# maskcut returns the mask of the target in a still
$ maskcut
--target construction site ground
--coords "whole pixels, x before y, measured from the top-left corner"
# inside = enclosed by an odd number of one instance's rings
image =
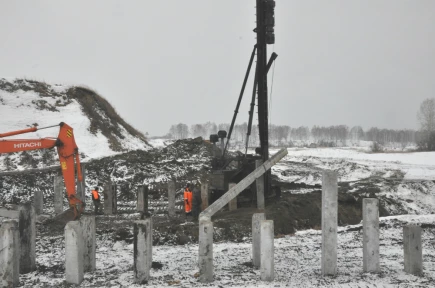
[[[313,186],[302,185],[299,189],[312,190],[311,192],[299,193],[283,192],[279,200],[274,196],[266,198],[266,210],[255,209],[255,203],[244,203],[237,210],[231,211],[226,207],[212,217],[215,230],[214,235],[214,241],[228,241],[241,242],[251,236],[252,214],[265,212],[268,220],[274,220],[275,235],[290,235],[300,230],[312,229],[321,230],[321,188]],[[182,210],[178,210],[175,218],[170,218],[166,213],[153,215],[153,223],[154,235],[153,239],[154,245],[171,244],[179,244],[198,243],[198,222],[190,216],[186,217]],[[104,234],[111,235],[115,241],[121,240],[129,242],[133,241],[132,227],[134,221],[141,218],[140,213],[134,213],[134,206],[127,212],[122,212],[115,215],[106,215],[100,214],[96,216],[97,226],[97,234]],[[339,226],[359,224],[362,219],[362,203],[363,195],[350,195],[345,192],[339,192],[338,197],[339,207],[338,218]],[[60,236],[63,232],[63,223],[48,219],[38,225],[42,236]],[[381,204],[380,216],[389,216],[388,212]],[[295,192],[300,185],[292,185]],[[283,189],[288,189],[290,185],[282,185]],[[83,215],[94,215],[90,211]]]
[[[275,279],[273,287],[304,286],[340,286],[347,287],[389,285],[405,287],[411,285],[425,287],[435,279],[435,229],[434,224],[435,199],[434,166],[424,164],[435,155],[418,153],[388,154],[370,154],[356,149],[289,149],[289,155],[272,168],[272,184],[281,187],[282,194],[279,200],[272,192],[266,199],[266,219],[274,220],[275,234]],[[97,180],[110,175],[118,181],[118,213],[114,215],[100,215],[96,216],[97,230],[97,269],[92,273],[86,273],[82,287],[134,287],[133,258],[133,222],[141,217],[135,210],[135,193],[138,183],[150,178],[149,208],[153,218],[153,265],[149,287],[175,286],[186,287],[204,287],[198,280],[198,224],[190,218],[186,218],[182,212],[181,193],[177,197],[177,217],[171,220],[167,215],[167,185],[162,175],[180,175],[177,190],[188,181],[199,180],[208,170],[208,147],[198,140],[178,142],[157,151],[132,153],[91,162],[87,166],[87,187],[93,187]],[[17,204],[31,200],[32,191],[24,187],[45,187],[45,200],[44,215],[38,217],[36,242],[37,271],[27,274],[20,275],[21,287],[71,287],[65,283],[65,248],[63,226],[49,220],[54,216],[52,202],[52,172],[43,174],[3,176],[3,202]],[[253,270],[251,263],[251,226],[252,214],[260,211],[255,208],[255,200],[244,196],[239,197],[239,209],[232,211],[225,209],[213,216],[215,281],[207,287],[268,287],[268,283],[260,282],[258,270]],[[338,196],[339,252],[338,277],[322,277],[320,272],[321,222],[321,174],[324,169],[337,170],[339,177]],[[362,240],[361,220],[362,198],[373,197],[380,200],[381,234],[381,274],[377,275],[362,273]],[[403,257],[402,226],[409,223],[423,226],[424,277],[414,277],[403,272]],[[140,161],[142,154],[154,157],[151,166],[148,160]],[[86,213],[92,214],[92,203],[88,197]],[[197,153],[204,153],[201,157],[193,158]],[[194,151],[185,154],[186,147]],[[168,162],[175,154],[177,160]]]
[[[359,254],[348,249],[361,247],[361,199],[349,196],[344,192],[339,192],[339,236],[345,240],[339,240],[340,248],[355,254],[349,258],[342,256],[350,266],[340,264],[339,269],[344,275],[334,278],[324,278],[319,274],[320,263],[314,261],[320,255],[320,219],[321,189],[305,186],[291,189],[310,189],[314,191],[302,194],[283,192],[280,200],[268,199],[265,211],[268,219],[274,219],[275,231],[276,262],[277,278],[273,287],[285,287],[290,284],[315,286],[320,285],[347,285],[354,282],[351,275],[360,275],[362,264],[358,262]],[[173,286],[188,287],[194,286],[203,287],[198,281],[197,253],[198,225],[191,217],[185,217],[183,213],[179,213],[176,218],[171,219],[166,215],[154,215],[153,220],[153,263],[149,287]],[[259,272],[252,268],[250,251],[252,214],[261,211],[254,208],[242,207],[234,211],[223,210],[212,218],[214,225],[214,247],[216,281],[209,287],[241,286],[258,283],[259,287],[267,287],[266,283],[258,282]],[[140,214],[123,212],[116,215],[97,215],[97,270],[92,273],[86,273],[82,287],[133,287],[133,238],[132,229],[134,220],[139,219]],[[37,223],[37,271],[19,276],[24,287],[72,287],[64,282],[64,241],[63,226],[42,216]],[[402,275],[400,267],[401,245],[401,225],[405,222],[417,220],[397,219],[381,220],[381,228],[390,236],[381,238],[381,246],[390,245],[395,252],[385,257],[392,263],[399,262],[393,267],[389,267],[382,277],[388,284],[395,267],[400,274],[397,284],[411,284],[413,276]],[[434,217],[428,219],[424,218],[420,219],[425,228],[424,238],[426,249],[425,260],[435,260],[435,246],[435,232]],[[435,265],[425,265],[426,273],[423,278],[418,278],[417,286],[424,286],[435,278]],[[366,283],[369,288],[376,284],[376,277],[369,274],[364,274],[358,278],[358,283]],[[310,282],[301,282],[291,275],[287,275],[287,270],[297,273],[312,273],[314,277],[308,277]],[[381,217],[389,213],[381,207]],[[283,253],[292,254],[289,258],[284,257]],[[181,268],[173,261],[182,263]],[[295,267],[291,267],[295,262],[299,262]]]

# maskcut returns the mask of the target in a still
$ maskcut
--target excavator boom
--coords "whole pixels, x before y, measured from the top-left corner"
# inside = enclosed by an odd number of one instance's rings
[[[44,149],[49,149],[55,147],[56,143],[56,139],[46,138],[31,140],[24,139],[6,140],[0,140],[0,153],[10,153],[24,151]]]
[[[80,159],[77,146],[74,137],[73,128],[62,122],[59,124],[60,130],[57,138],[25,139],[14,139],[8,140],[4,139],[0,139],[0,153],[10,153],[24,151],[44,149],[57,148],[60,164],[70,207],[73,212],[73,220],[80,216],[80,215],[83,210],[83,202],[78,198],[76,197],[75,176],[75,166],[77,166],[77,175],[78,181],[82,182],[82,175],[80,167]],[[38,129],[36,126],[31,128],[0,134],[0,138],[38,131],[45,128]],[[46,127],[47,129],[54,126]]]

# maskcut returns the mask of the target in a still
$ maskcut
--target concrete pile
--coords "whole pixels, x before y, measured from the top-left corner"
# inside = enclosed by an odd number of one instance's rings
[[[79,285],[84,280],[84,272],[90,272],[96,270],[96,259],[95,216],[83,216],[77,221],[71,221],[66,224],[65,229],[65,276],[68,283]]]

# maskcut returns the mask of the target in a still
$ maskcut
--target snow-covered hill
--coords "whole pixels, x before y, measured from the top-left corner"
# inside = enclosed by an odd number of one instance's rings
[[[77,145],[82,157],[86,160],[103,157],[134,150],[147,150],[151,147],[142,134],[124,121],[107,101],[89,88],[60,85],[53,85],[42,82],[29,80],[0,78],[0,112],[1,116],[0,127],[0,133],[23,129],[36,124],[40,127],[55,125],[64,122],[73,127]],[[31,154],[37,160],[50,159],[46,161],[35,161],[31,162],[23,160],[23,155],[0,155],[0,170],[14,170],[28,168],[32,166],[40,167],[54,164],[55,157],[44,157],[46,152],[38,151]],[[56,137],[59,129],[55,128],[42,130],[32,133],[14,136],[14,138],[25,139],[32,139],[46,137]]]

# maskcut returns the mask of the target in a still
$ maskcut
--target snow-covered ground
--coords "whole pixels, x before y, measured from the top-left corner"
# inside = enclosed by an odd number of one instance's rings
[[[222,242],[214,244],[214,265],[215,282],[206,285],[198,282],[197,275],[198,244],[190,244],[181,246],[163,245],[153,247],[153,261],[160,263],[163,267],[151,269],[151,278],[147,287],[175,286],[184,287],[378,287],[433,287],[435,282],[435,214],[435,165],[435,153],[402,153],[372,154],[364,152],[364,149],[348,148],[301,149],[289,148],[289,154],[271,170],[281,181],[320,185],[322,169],[331,169],[339,171],[340,182],[348,182],[349,193],[355,193],[366,179],[381,179],[373,184],[379,189],[377,195],[391,214],[415,214],[386,217],[381,218],[380,238],[381,274],[362,273],[362,232],[361,225],[339,227],[338,242],[338,273],[336,277],[322,277],[320,272],[321,244],[321,231],[317,230],[298,231],[293,235],[288,235],[275,239],[275,281],[269,283],[260,281],[259,271],[254,270],[250,267],[251,257],[251,239],[246,238],[243,243]],[[133,283],[133,245],[124,241],[116,241],[109,232],[102,232],[97,234],[97,270],[92,273],[86,273],[82,287],[142,287]],[[20,276],[22,287],[67,287],[64,282],[65,276],[64,272],[65,252],[63,235],[49,237],[37,237],[37,255],[38,271]],[[420,277],[406,274],[403,270],[403,258],[402,227],[407,224],[417,224],[423,227],[423,247],[424,275]],[[389,206],[388,199],[393,199],[404,207],[400,210]],[[157,147],[169,147],[165,141],[154,141]],[[185,162],[192,159],[182,155],[166,161],[181,159]],[[298,191],[309,192],[314,189],[310,188]],[[125,216],[125,223],[132,220]],[[272,155],[278,150],[272,150]]]
[[[393,177],[392,172],[399,170],[404,173],[404,179],[421,180],[435,180],[435,152],[417,152],[395,153],[367,153],[366,151],[356,148],[288,148],[288,155],[272,169],[277,173],[290,162],[303,163],[310,164],[321,169],[327,169],[338,170],[343,169],[347,166],[354,166],[340,174],[340,181],[354,181],[366,178],[377,174],[386,177]],[[300,179],[305,183],[320,183],[320,179]],[[275,154],[278,150],[271,149],[271,154]]]
[[[435,215],[415,216],[404,216],[380,218],[380,260],[381,274],[362,273],[362,225],[340,227],[338,233],[338,272],[336,277],[322,277],[320,268],[321,250],[321,231],[317,230],[302,231],[275,240],[275,280],[271,283],[260,281],[259,271],[250,267],[252,248],[251,238],[242,243],[215,243],[213,247],[215,281],[210,284],[199,283],[197,277],[198,245],[194,244],[174,246],[165,245],[153,247],[153,261],[162,264],[161,269],[151,269],[151,278],[147,287],[177,286],[182,287],[348,287],[432,287],[435,282]],[[134,284],[133,263],[133,244],[128,244],[123,241],[115,242],[108,237],[99,235],[97,243],[97,270],[93,273],[87,273],[81,287],[143,287]],[[40,271],[21,275],[21,284],[37,287],[59,287],[63,283],[64,245],[63,237],[37,240],[37,263],[43,267],[53,267],[44,273]],[[422,236],[423,246],[424,275],[419,277],[407,274],[403,270],[403,260],[402,226],[409,224],[418,224],[424,227]]]
[[[324,158],[347,159],[369,161],[378,161],[417,165],[430,165],[435,166],[435,152],[425,152],[381,153],[369,153],[358,148],[289,148],[289,157],[298,157],[307,156]]]
[[[168,139],[156,138],[152,138],[154,139],[148,139],[148,143],[155,148],[161,148],[165,147],[174,142],[174,140]]]
[[[371,187],[378,190],[376,196],[384,201],[383,205],[393,215],[406,213],[413,214],[423,214],[435,212],[435,152],[384,153],[368,153],[363,150],[352,148],[288,148],[288,155],[272,168],[272,173],[284,182],[304,183],[310,185],[321,184],[322,178],[322,170],[327,169],[338,171],[339,182],[349,182],[349,193],[362,191],[361,187],[366,188],[369,182]],[[301,189],[291,193],[304,193],[313,191],[313,189]],[[272,155],[279,150],[271,150]],[[390,204],[390,199],[394,200],[394,204]]]

